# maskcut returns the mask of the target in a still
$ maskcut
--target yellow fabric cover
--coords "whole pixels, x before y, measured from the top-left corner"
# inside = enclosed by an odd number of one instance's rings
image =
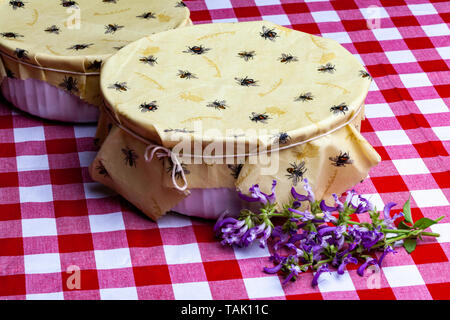
[[[364,101],[370,85],[371,78],[357,59],[337,42],[282,27],[266,21],[239,23],[199,25],[148,36],[131,44],[110,58],[102,68],[101,87],[106,107],[119,124],[148,140],[169,148],[176,146],[180,137],[200,143],[204,150],[212,142],[222,146],[240,139],[245,140],[246,152],[261,151],[279,141],[284,149],[270,158],[278,163],[278,168],[269,174],[264,173],[264,166],[252,163],[248,156],[241,165],[237,163],[214,164],[205,160],[202,164],[185,163],[189,188],[237,188],[245,192],[253,183],[259,183],[262,189],[268,192],[274,178],[278,181],[277,196],[282,203],[289,199],[289,190],[293,185],[302,193],[301,181],[307,177],[317,195],[328,199],[332,193],[341,193],[365,178],[370,168],[380,161],[379,155],[359,133],[360,123],[364,113]],[[180,199],[171,179],[171,162],[166,158],[158,161],[165,174],[151,175],[146,171],[156,162],[146,163],[144,159],[145,144],[116,127],[110,117],[104,112],[99,123],[99,140],[103,143],[98,156],[91,166],[92,178],[116,189],[148,215],[154,219],[173,207]],[[145,199],[155,194],[138,186],[173,190],[155,198],[159,209]],[[133,150],[136,161],[131,165],[127,164],[126,151]],[[229,133],[230,129],[244,130],[243,134]],[[152,55],[152,64],[141,59]],[[223,155],[218,147],[214,154]],[[113,134],[106,136],[113,129]]]
[[[33,78],[44,81],[67,90],[92,104],[100,106],[101,102],[99,91],[99,73],[101,62],[127,44],[150,34],[184,26],[191,24],[187,7],[183,6],[181,1],[169,0],[165,1],[153,0],[75,0],[46,0],[18,1],[0,0],[0,54],[0,64],[4,64],[4,72],[0,66],[0,84],[5,75],[21,79]],[[35,68],[32,65],[53,69],[67,71],[63,73]],[[89,72],[93,75],[83,75]],[[82,74],[71,74],[71,72]]]

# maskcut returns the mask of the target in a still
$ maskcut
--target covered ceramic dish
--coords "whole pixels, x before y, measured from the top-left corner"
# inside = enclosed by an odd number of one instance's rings
[[[0,0],[0,77],[1,91],[6,99],[18,108],[37,116],[54,120],[77,122],[89,122],[98,120],[98,107],[101,103],[99,83],[99,72],[103,61],[126,44],[153,33],[190,25],[189,11],[181,1],[169,0],[165,1],[151,0],[36,0],[30,1],[10,0]]]
[[[171,210],[194,216],[216,218],[226,210],[237,214],[242,205],[235,190],[246,193],[252,185],[258,184],[264,192],[270,192],[273,180],[277,180],[276,197],[281,204],[289,201],[291,186],[303,193],[302,181],[307,177],[317,197],[328,199],[333,192],[339,194],[363,180],[372,166],[380,162],[380,157],[359,132],[361,120],[364,116],[364,102],[371,80],[370,76],[356,58],[336,42],[286,28],[265,21],[201,25],[168,31],[145,37],[125,47],[106,62],[101,73],[101,88],[104,98],[104,109],[98,132],[103,144],[90,168],[91,177],[117,191],[151,218],[156,219]],[[146,60],[147,52],[152,52],[152,63]]]

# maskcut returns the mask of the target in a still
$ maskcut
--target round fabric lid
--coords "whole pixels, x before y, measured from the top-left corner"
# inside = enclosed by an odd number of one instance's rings
[[[0,51],[13,57],[29,63],[45,67],[73,71],[86,72],[98,69],[101,60],[116,52],[125,45],[150,34],[186,25],[189,20],[189,11],[182,1],[170,0],[165,1],[155,0],[37,0],[30,1],[10,0],[0,0]]]
[[[101,79],[101,88],[106,104],[120,123],[139,135],[168,147],[173,146],[171,134],[175,132],[203,139],[208,131],[210,140],[227,142],[242,136],[249,138],[253,129],[258,143],[269,144],[274,138],[274,132],[278,134],[279,142],[298,142],[326,132],[346,123],[360,111],[372,79],[357,59],[337,42],[279,26],[266,21],[239,23],[207,24],[172,30],[145,37],[125,47],[107,61],[102,70]]]

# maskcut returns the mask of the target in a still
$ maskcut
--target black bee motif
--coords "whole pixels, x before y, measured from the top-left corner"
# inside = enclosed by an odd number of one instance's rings
[[[24,36],[14,32],[2,32],[4,33],[0,33],[1,36],[5,38],[12,39],[16,39],[20,37],[24,37]]]
[[[273,136],[273,144],[277,143],[280,144],[285,144],[289,142],[291,138],[286,132],[282,132]]]
[[[95,60],[91,62],[90,62],[87,68],[89,70],[99,70],[101,69],[102,61],[103,60]]]
[[[181,163],[180,162],[181,168],[176,168],[175,177],[177,179],[181,179],[182,177],[182,171],[183,171],[185,175],[190,174],[190,172],[187,168],[185,164]],[[168,159],[169,164],[166,170],[169,174],[172,174],[173,169],[174,165],[172,160],[173,159],[169,158]]]
[[[206,48],[201,45],[200,46],[196,46],[188,47],[188,49],[182,52],[186,53],[190,53],[194,55],[199,55],[203,54],[208,51],[212,49],[208,48]]]
[[[275,41],[275,37],[276,39],[278,36],[274,29],[268,29],[267,27],[263,26],[262,28],[262,32],[260,32],[260,36],[265,39],[272,40],[270,41]]]
[[[5,70],[6,72],[6,76],[9,78],[13,78],[14,80],[15,76],[14,74],[10,69],[4,68],[7,70]]]
[[[99,174],[104,176],[105,177],[109,177],[109,173],[108,172],[101,161],[99,161],[98,166],[97,164],[96,169]]]
[[[329,110],[335,114],[339,114],[340,113],[345,114],[346,111],[348,111],[348,106],[344,103],[340,103],[342,104],[336,105],[338,106],[334,105]]]
[[[187,71],[179,70],[177,76],[178,74],[179,78],[184,79],[197,79],[197,76],[194,74],[186,70]]]
[[[135,151],[131,149],[127,146],[126,148],[122,148],[121,150],[124,155],[124,160],[126,164],[127,165],[131,167],[136,167],[136,160],[139,158]]]
[[[175,6],[176,7],[186,7],[186,5],[183,1],[179,1]]]
[[[107,24],[109,25],[105,25],[105,30],[106,28],[105,34],[113,34],[117,31],[125,27],[123,26],[122,26],[115,24]]]
[[[228,165],[228,167],[231,171],[231,175],[236,179],[238,178],[243,166],[243,164],[237,164],[235,165]]]
[[[253,86],[257,86],[257,81],[251,78],[248,78],[247,76],[244,78],[235,78],[235,79],[239,85],[248,87]]]
[[[333,165],[337,167],[345,167],[346,164],[352,164],[353,162],[354,161],[350,159],[349,153],[345,152],[346,153],[341,152],[340,153],[338,156],[334,157],[329,157],[329,160],[331,160]]]
[[[158,108],[156,101],[153,101],[149,103],[146,102],[142,103],[139,107],[142,113],[143,112],[156,111]]]
[[[150,65],[151,66],[155,66],[153,65],[157,64],[157,57],[155,57],[152,55],[151,55],[147,57],[141,57],[139,60],[139,61]]]
[[[295,187],[299,181],[303,181],[303,176],[307,170],[305,167],[305,163],[303,160],[301,163],[297,165],[296,163],[290,163],[291,167],[287,168],[287,170],[285,170],[289,173],[286,175],[288,179],[292,179],[292,182]]]
[[[296,97],[294,101],[299,101],[304,102],[313,100],[314,97],[313,96],[311,92],[301,93],[298,97]]]
[[[328,63],[325,65],[320,66],[317,70],[320,72],[325,73],[334,73],[335,70],[336,72],[335,66],[333,64],[329,63]]]
[[[290,54],[286,54],[284,52],[278,60],[282,63],[288,64],[289,63],[298,61],[298,58]]]
[[[17,58],[25,60],[26,59],[28,59],[28,51],[24,49],[16,48],[14,52],[14,54],[15,54]]]
[[[256,122],[268,123],[267,122],[267,120],[270,119],[269,115],[268,115],[265,113],[258,113],[252,112],[251,116],[249,116],[250,120]]]
[[[9,0],[9,4],[15,11],[18,8],[25,8],[25,3],[23,1],[19,1],[11,0],[10,2]]]
[[[115,89],[116,91],[123,92],[127,91],[129,89],[126,82],[116,82],[107,87],[110,89]]]
[[[371,75],[366,71],[362,70],[361,70],[360,69],[359,74],[362,78],[372,79]]]
[[[104,0],[101,2],[108,3],[112,3],[117,4],[117,0]]]
[[[55,34],[59,34],[61,30],[55,25],[53,25],[49,27],[44,30],[46,32]]]
[[[77,92],[79,91],[78,86],[78,80],[72,77],[69,77],[65,76],[62,83],[61,83],[58,85],[69,92]]]
[[[118,46],[112,48],[118,51],[125,47],[125,45],[121,46]]]
[[[87,48],[88,48],[94,44],[92,43],[88,44],[76,44],[66,49],[69,50],[73,50],[77,51],[86,49]]]
[[[61,0],[61,5],[66,8],[73,7],[77,7],[78,5],[79,4],[75,1],[67,0]]]
[[[228,107],[225,100],[216,100],[212,102],[208,104],[207,103],[207,107],[216,108],[214,109],[220,110],[224,110]]]
[[[246,61],[250,61],[249,60],[254,58],[255,54],[255,51],[243,51],[238,53],[238,57],[242,58]]]
[[[146,20],[150,19],[154,19],[156,18],[155,13],[151,12],[146,12],[142,14],[136,17],[139,17],[137,18],[148,19]]]

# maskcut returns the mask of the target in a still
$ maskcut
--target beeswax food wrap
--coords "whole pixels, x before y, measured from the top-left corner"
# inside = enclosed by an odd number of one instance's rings
[[[5,79],[11,78],[24,80],[31,79],[40,80],[79,97],[85,102],[97,106],[101,104],[99,85],[99,70],[104,60],[127,44],[153,33],[190,25],[189,11],[183,2],[171,0],[164,1],[152,0],[78,0],[74,1],[64,0],[46,0],[18,1],[0,0],[0,84]]]
[[[332,193],[341,193],[366,177],[369,169],[380,161],[380,157],[359,132],[360,122],[364,114],[364,102],[371,80],[370,76],[356,58],[336,42],[282,27],[266,21],[202,25],[168,31],[146,37],[129,45],[108,60],[102,69],[101,88],[105,101],[105,108],[99,128],[99,138],[104,143],[90,169],[93,178],[116,190],[150,217],[156,219],[190,195],[188,190],[222,188],[246,192],[251,185],[258,183],[264,192],[270,192],[273,180],[277,180],[276,196],[281,203],[288,201],[291,187],[303,193],[302,181],[307,177],[316,195],[328,199]],[[183,149],[180,167],[167,150],[179,147],[180,137],[191,146],[201,146],[202,163],[193,163],[197,153]],[[229,162],[227,146],[241,140],[244,150],[234,152],[234,163]],[[255,160],[264,150],[268,150],[265,164]],[[210,158],[227,158],[227,163],[212,162]],[[180,192],[179,187],[187,183],[187,189]],[[205,157],[206,152],[211,150],[212,157]]]

